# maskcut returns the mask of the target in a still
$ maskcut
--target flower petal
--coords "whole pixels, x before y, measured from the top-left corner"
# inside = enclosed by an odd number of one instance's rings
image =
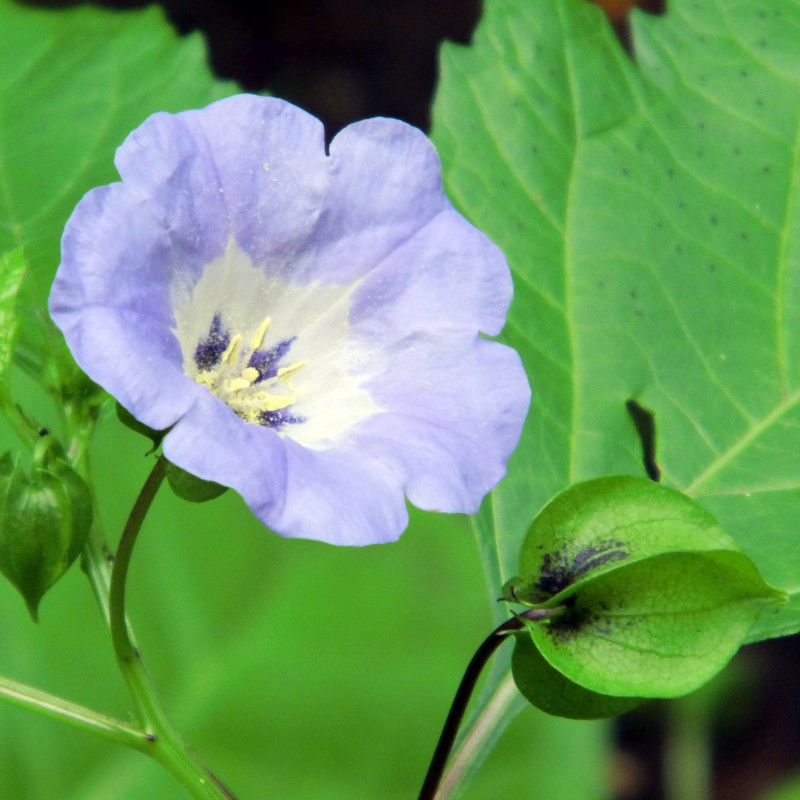
[[[355,449],[309,450],[286,437],[287,475],[285,503],[280,514],[265,515],[262,520],[270,527],[286,536],[308,538],[339,545],[359,546],[396,540],[408,525],[408,514],[402,489],[402,476],[390,465]]]
[[[319,222],[307,244],[306,259],[298,264],[296,279],[348,283],[366,273],[450,205],[442,190],[440,165],[438,155],[430,142],[419,130],[397,120],[377,118],[355,123],[343,129],[333,140],[330,147],[331,184]]]
[[[517,353],[508,347],[481,339],[469,340],[454,330],[447,335],[412,334],[378,361],[391,367],[369,383],[376,401],[387,410],[368,419],[357,430],[358,447],[371,455],[379,453],[404,474],[404,488],[410,501],[421,508],[450,512],[475,513],[484,495],[505,475],[505,462],[518,441],[530,398],[530,391],[522,364]]]
[[[116,162],[124,182],[137,186],[156,200],[164,214],[177,220],[174,229],[179,236],[214,241],[218,249],[208,257],[220,257],[230,237],[255,261],[284,270],[315,225],[330,181],[322,125],[318,120],[295,106],[276,99],[243,94],[221,100],[204,109],[173,115],[162,113],[154,115],[129,136],[117,154]]]
[[[205,480],[213,481],[235,489],[262,521],[275,516],[283,506],[287,476],[287,466],[285,450],[280,437],[268,428],[244,422],[218,398],[204,390],[198,394],[196,401],[164,439],[163,450],[166,457],[181,468]]]
[[[155,114],[127,138],[116,154],[122,182],[89,192],[69,220],[62,243],[62,260],[50,298],[51,312],[81,367],[143,422],[153,428],[170,428],[163,445],[166,457],[194,475],[237,489],[260,520],[277,532],[344,545],[395,540],[407,523],[405,496],[423,508],[472,512],[505,472],[505,462],[518,439],[531,393],[517,354],[478,335],[500,332],[511,295],[510,272],[501,251],[454,210],[443,192],[438,155],[424,135],[404,123],[379,118],[352,125],[336,136],[326,157],[320,123],[280,100],[244,95],[179,115]]]
[[[50,312],[67,339],[76,362],[95,381],[112,393],[133,415],[152,428],[161,430],[175,423],[193,401],[198,387],[183,374],[180,348],[170,329],[172,318],[168,285],[172,252],[168,241],[142,198],[132,196],[123,185],[117,184],[88,192],[73,214],[62,241],[62,260],[50,297]]]
[[[403,337],[409,330],[429,328],[457,328],[495,335],[501,331],[513,291],[508,265],[501,251],[484,234],[473,227],[452,208],[440,213],[412,237],[400,245],[361,281],[355,293],[351,321],[354,326],[377,337]]]

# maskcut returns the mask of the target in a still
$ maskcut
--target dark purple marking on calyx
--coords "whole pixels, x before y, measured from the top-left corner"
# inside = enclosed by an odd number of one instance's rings
[[[553,553],[548,553],[543,556],[541,571],[536,587],[545,594],[552,596],[557,594],[581,578],[588,572],[610,561],[626,560],[629,554],[623,549],[625,543],[612,539],[607,539],[581,550],[570,560],[565,546]]]
[[[199,342],[195,350],[194,359],[198,368],[201,372],[209,370],[216,366],[220,363],[223,354],[229,345],[231,338],[230,333],[222,327],[221,315],[217,312],[214,317],[207,337]]]

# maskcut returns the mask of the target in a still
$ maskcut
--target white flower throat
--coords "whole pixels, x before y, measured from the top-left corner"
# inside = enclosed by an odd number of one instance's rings
[[[307,361],[297,361],[281,367],[280,362],[291,346],[292,340],[282,342],[271,348],[263,349],[265,337],[272,321],[269,316],[263,320],[247,344],[241,333],[230,334],[223,326],[221,315],[216,313],[207,337],[199,342],[193,358],[198,370],[194,379],[220,398],[239,416],[248,422],[274,427],[303,421],[302,417],[293,415],[287,410],[300,398],[291,378],[307,365]]]
[[[373,374],[384,367],[366,340],[355,335],[349,320],[353,286],[291,280],[278,263],[269,268],[255,266],[232,240],[223,255],[207,263],[194,281],[176,281],[171,288],[174,330],[181,353],[183,372],[222,400],[244,421],[264,426],[309,448],[323,449],[332,446],[358,422],[381,410],[365,385]]]

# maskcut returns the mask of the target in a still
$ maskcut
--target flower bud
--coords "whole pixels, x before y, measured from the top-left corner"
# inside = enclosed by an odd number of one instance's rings
[[[91,492],[83,479],[61,458],[48,458],[45,466],[35,462],[29,474],[8,451],[0,458],[0,570],[22,595],[34,620],[38,620],[38,606],[45,593],[66,571],[78,555],[88,535],[92,518]]]

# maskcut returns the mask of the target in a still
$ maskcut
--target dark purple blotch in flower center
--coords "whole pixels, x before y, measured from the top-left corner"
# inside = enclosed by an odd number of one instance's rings
[[[280,360],[286,355],[295,339],[293,336],[291,339],[285,340],[266,350],[256,350],[252,352],[248,361],[248,366],[256,369],[259,373],[259,377],[255,382],[257,383],[264,380],[276,377],[277,375]]]
[[[279,428],[286,424],[302,423],[306,421],[305,417],[290,414],[288,408],[275,411],[264,411],[259,416],[259,423],[265,426],[275,428]]]
[[[200,371],[210,370],[219,364],[224,353],[230,343],[230,333],[222,328],[221,314],[216,313],[211,324],[208,337],[200,341],[195,350],[194,359],[197,366]]]

